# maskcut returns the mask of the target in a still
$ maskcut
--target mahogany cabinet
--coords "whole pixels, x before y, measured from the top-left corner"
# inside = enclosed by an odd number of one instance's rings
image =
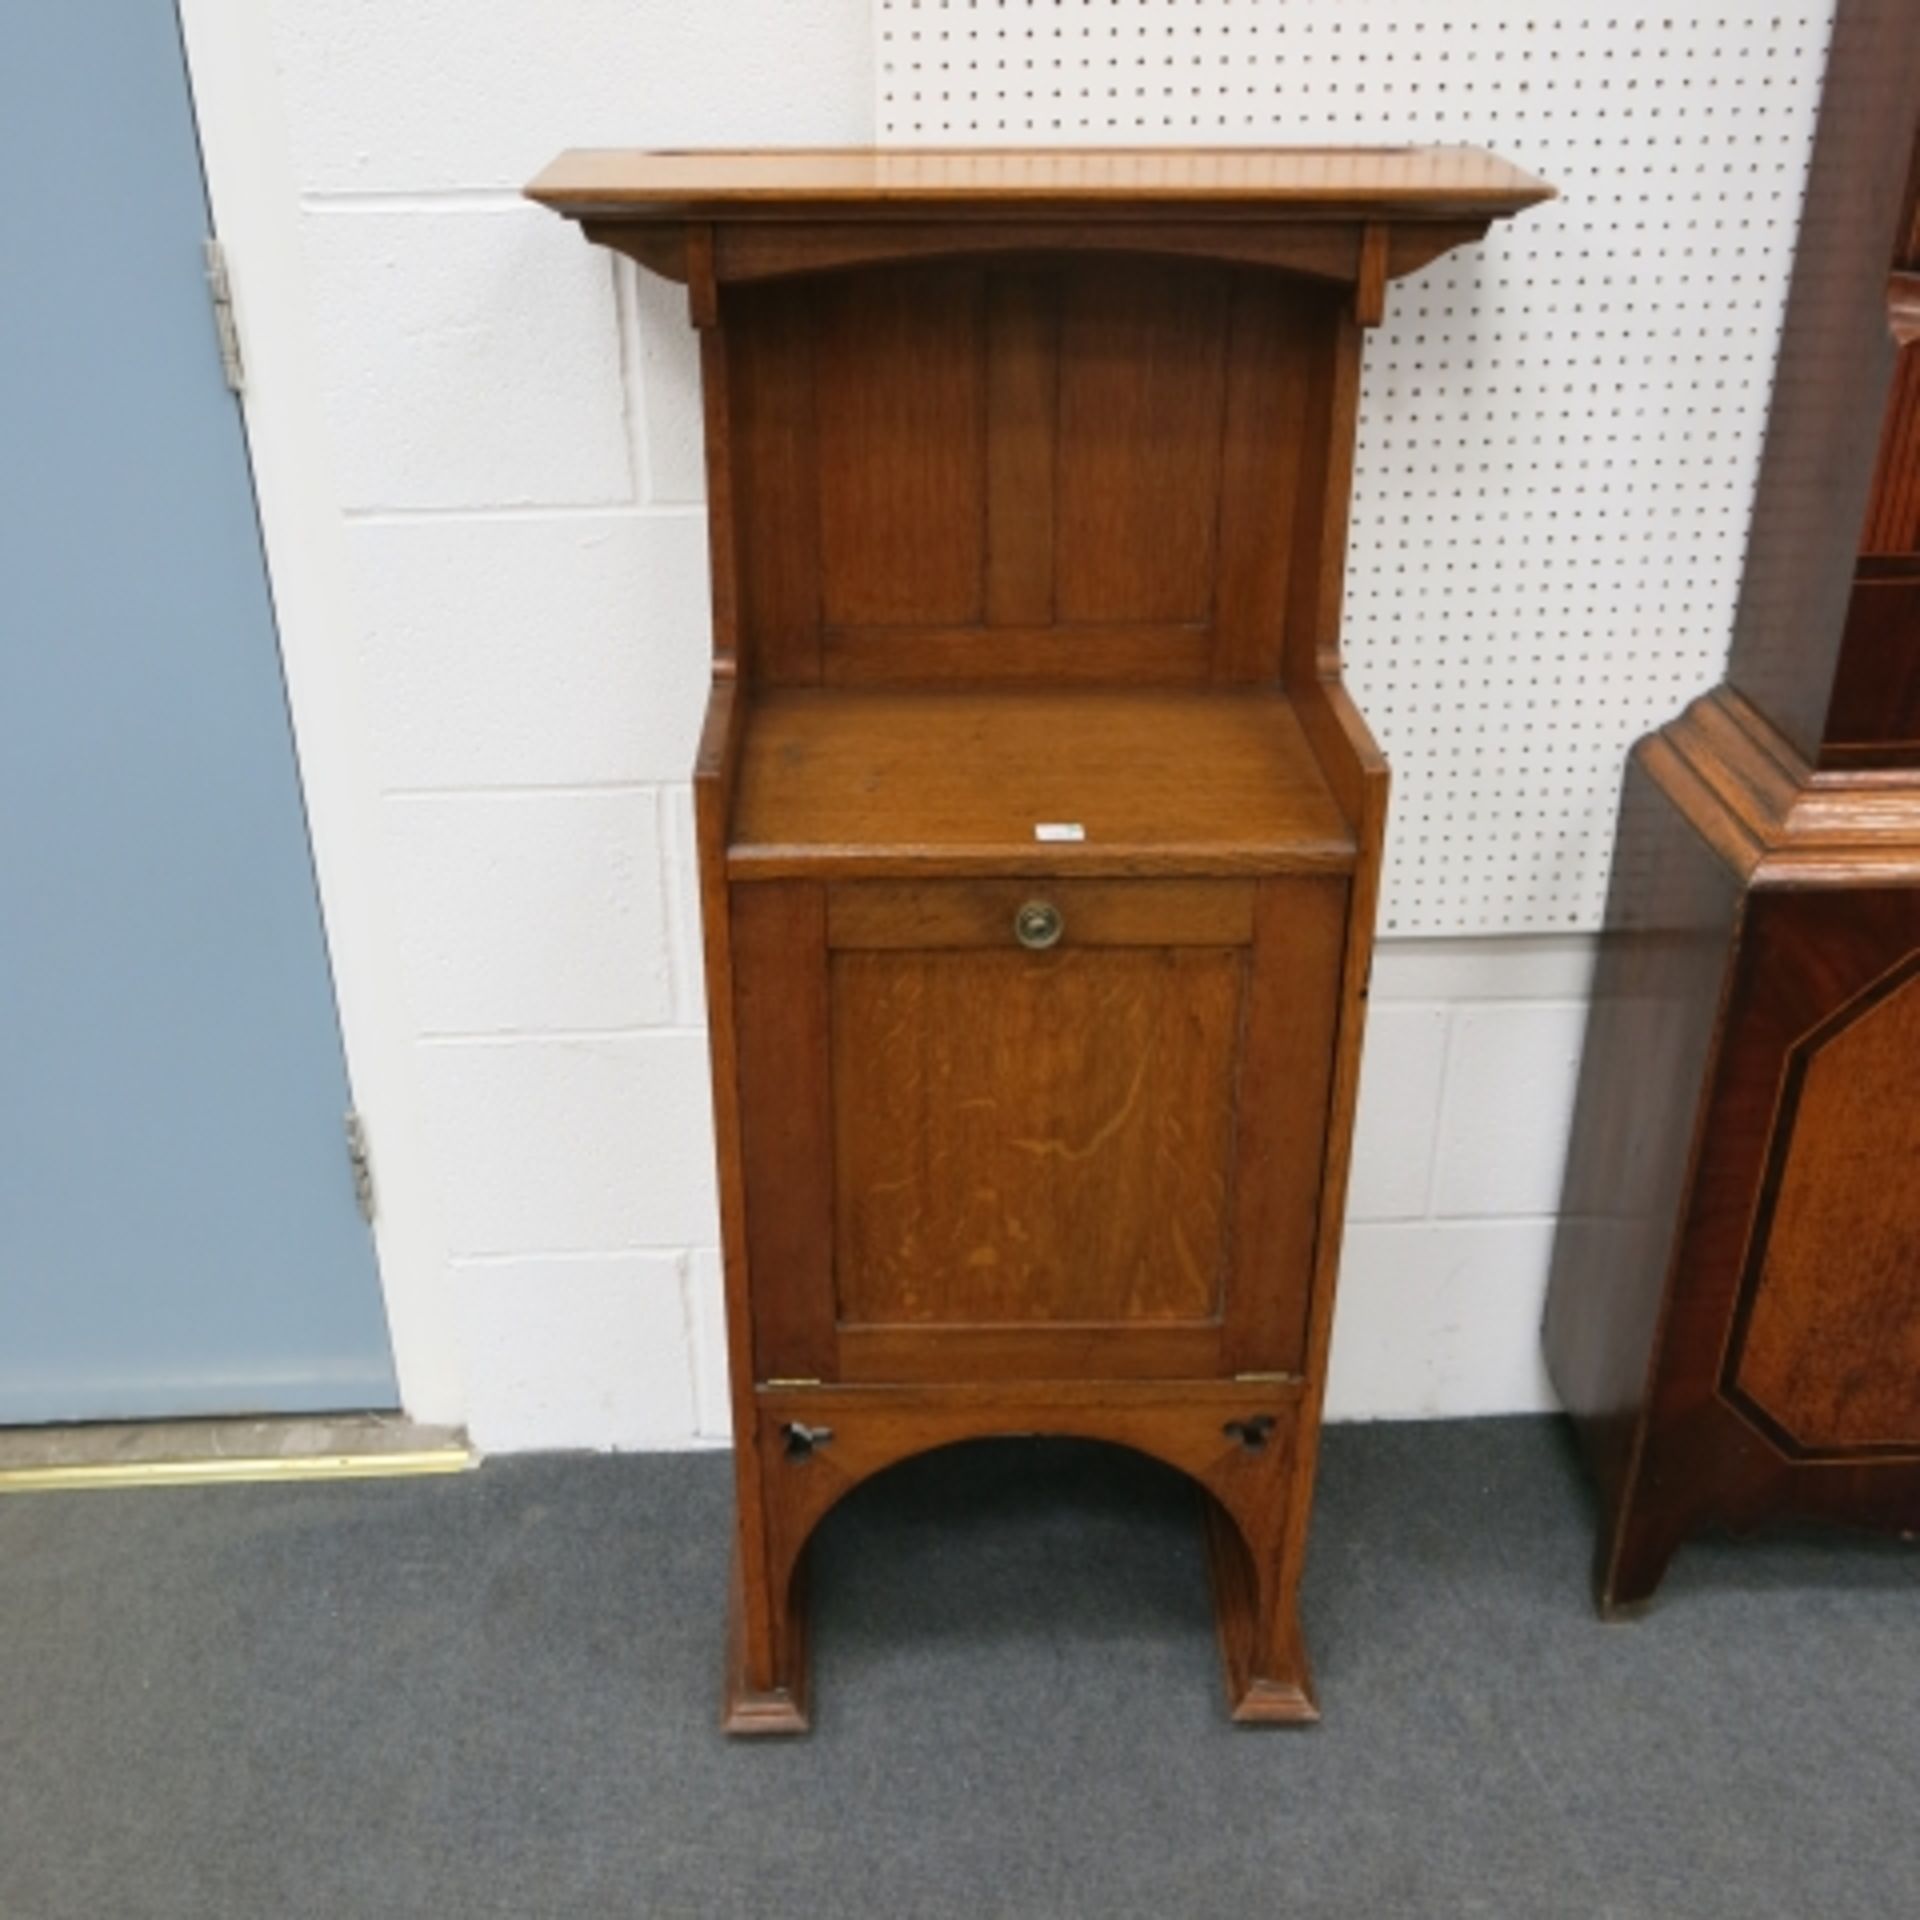
[[[1602,1490],[1597,1595],[1608,1612],[1645,1602],[1688,1532],[1791,1516],[1920,1531],[1920,145],[1920,12],[1906,0],[1843,0],[1836,22],[1727,682],[1636,748],[1626,780],[1608,917],[1586,1047],[1544,1336],[1551,1374],[1581,1429]]]
[[[1249,152],[568,153],[528,189],[600,242],[685,285],[701,341],[714,590],[715,680],[695,776],[739,1500],[724,1724],[740,1733],[803,1729],[808,1709],[803,1549],[819,1518],[862,1479],[920,1450],[995,1433],[1051,1432],[1123,1444],[1173,1464],[1203,1488],[1230,1707],[1243,1720],[1307,1720],[1316,1712],[1296,1618],[1387,797],[1385,767],[1340,683],[1337,642],[1362,330],[1381,316],[1386,285],[1551,191],[1486,153],[1411,149]]]

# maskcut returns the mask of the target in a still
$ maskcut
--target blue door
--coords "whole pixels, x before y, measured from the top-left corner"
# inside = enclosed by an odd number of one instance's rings
[[[0,44],[0,644],[0,1422],[34,1422],[392,1406],[395,1382],[370,1238],[358,1210],[342,1126],[348,1095],[238,403],[224,383],[203,273],[208,211],[173,0],[38,0],[9,10]]]

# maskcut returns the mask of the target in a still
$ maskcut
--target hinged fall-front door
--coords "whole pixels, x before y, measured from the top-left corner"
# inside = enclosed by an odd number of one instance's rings
[[[1298,1370],[1304,1341],[1347,892],[1342,877],[1269,879],[761,883],[737,890],[732,926],[750,1266],[781,1281],[755,1290],[754,1373],[759,1380],[915,1381],[999,1377],[1197,1377]]]

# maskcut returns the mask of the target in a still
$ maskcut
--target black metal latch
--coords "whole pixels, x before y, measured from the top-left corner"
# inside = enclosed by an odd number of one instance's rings
[[[784,1440],[786,1457],[790,1459],[804,1459],[810,1457],[816,1449],[830,1442],[833,1437],[833,1429],[823,1426],[809,1426],[799,1422],[785,1422],[780,1430]]]

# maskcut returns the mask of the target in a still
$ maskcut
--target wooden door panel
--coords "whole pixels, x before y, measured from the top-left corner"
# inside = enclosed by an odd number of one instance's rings
[[[1211,1319],[1219,1308],[1229,1189],[1234,1053],[1244,989],[1245,951],[1214,949],[1082,949],[1036,954],[1010,950],[838,952],[832,965],[837,1310],[842,1324],[1070,1322],[1093,1323]]]
[[[1708,1275],[1718,1263],[1726,1277],[1702,1298],[1701,1313],[1717,1310],[1713,1363],[1721,1394],[1793,1458],[1920,1451],[1920,1132],[1911,1090],[1920,1076],[1920,890],[1758,892],[1750,903],[1730,1000],[1719,1080],[1686,1256]]]
[[[1788,1052],[1743,1287],[1732,1372],[1733,1390],[1803,1453],[1920,1448],[1920,1101],[1920,951],[1871,982],[1795,1042]]]
[[[750,883],[733,895],[735,1002],[758,1378],[850,1380],[1160,1376],[1296,1370],[1304,1353],[1347,886],[1338,878],[1237,881]],[[1038,894],[1062,909],[1060,944],[1036,953],[1016,944],[1014,912]]]

